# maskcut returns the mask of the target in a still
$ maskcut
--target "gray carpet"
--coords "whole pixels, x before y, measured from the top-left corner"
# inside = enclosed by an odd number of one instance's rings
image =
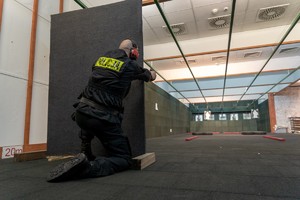
[[[147,152],[156,152],[157,162],[142,171],[131,170],[107,177],[72,181],[61,183],[46,183],[45,178],[49,170],[62,161],[50,162],[44,159],[19,163],[15,163],[12,159],[0,160],[0,199],[79,199],[128,200],[170,200],[176,199],[235,200],[285,200],[300,199],[300,135],[282,134],[276,134],[276,136],[286,138],[285,142],[266,139],[259,135],[250,136],[240,135],[223,135],[201,136],[191,141],[185,141],[185,138],[192,136],[187,134],[182,134],[147,140]]]

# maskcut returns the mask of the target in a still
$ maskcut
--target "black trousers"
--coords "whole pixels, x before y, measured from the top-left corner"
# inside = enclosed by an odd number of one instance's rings
[[[91,168],[86,176],[91,177],[96,177],[105,176],[113,174],[117,172],[123,171],[129,168],[131,164],[131,150],[128,138],[124,135],[120,124],[116,123],[111,123],[105,120],[97,119],[81,113],[77,111],[75,117],[77,125],[82,129],[80,137],[91,140],[96,137],[100,140],[107,153],[107,157],[98,157],[93,161],[91,161]]]

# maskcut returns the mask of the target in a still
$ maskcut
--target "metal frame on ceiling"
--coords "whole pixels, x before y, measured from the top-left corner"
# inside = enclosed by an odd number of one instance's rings
[[[151,68],[151,70],[155,71],[157,74],[158,75],[169,85],[178,93],[191,104],[191,102],[179,91],[168,81],[158,72],[146,61],[144,59],[144,63],[150,68]]]
[[[235,10],[236,0],[233,0],[232,5],[232,9],[230,25],[229,32],[228,44],[227,51],[226,61],[225,70],[225,74],[223,87],[222,100],[222,108],[223,106],[224,97],[225,91],[226,82],[228,66],[230,50],[231,42],[232,32],[233,28],[234,16]]]
[[[250,84],[237,102],[238,104],[246,94],[257,78],[262,72],[263,70],[279,48],[283,43],[285,39],[289,34],[292,30],[299,20],[299,17],[300,13],[299,13],[292,23],[292,24],[286,32],[284,36],[281,40],[277,45],[272,54],[268,59],[261,69],[256,75]],[[230,48],[232,33],[234,17],[236,0],[233,0],[232,5],[231,21],[230,22],[229,36],[228,43],[226,60],[225,73],[223,88],[222,99],[222,104],[223,104],[225,93],[227,75],[227,71],[229,58]],[[197,82],[193,73],[186,59],[186,57],[183,53],[177,40],[165,16],[157,0],[154,0],[156,5],[168,28],[182,56],[183,57],[186,64],[193,77],[193,78],[197,84],[199,86]],[[259,99],[270,91],[284,80],[293,73],[297,71],[299,67],[295,69],[291,73],[282,79],[274,85],[272,83],[273,87],[263,94],[257,99],[255,99],[255,101]],[[202,91],[199,87],[199,89],[203,98],[205,99],[205,103],[207,104],[207,102],[204,95]]]
[[[287,31],[285,32],[284,36],[283,36],[278,44],[269,58],[265,63],[261,69],[257,74],[253,80],[247,88],[243,95],[241,97],[238,102],[242,99],[249,89],[266,66],[277,51],[289,34],[293,29],[298,22],[300,18],[300,12],[293,21],[291,25]]]
[[[208,105],[207,99],[203,92],[203,88],[200,88],[198,81],[195,76],[186,58],[186,57],[195,55],[185,55],[182,50],[176,37],[163,11],[160,6],[160,4],[169,0],[164,1],[152,0],[143,0],[143,5],[155,4],[167,27],[175,43],[181,54],[181,56],[184,60],[186,66],[189,70],[197,87],[201,94],[199,98],[203,98],[206,104]],[[229,35],[227,49],[221,51],[207,52],[209,53],[222,52],[226,52],[227,56],[226,57],[225,74],[223,82],[222,93],[222,98],[221,102],[224,103],[224,97],[229,95],[225,95],[225,90],[232,87],[226,87],[227,83],[228,76],[227,72],[228,68],[230,52],[240,50],[246,48],[240,48],[232,49],[230,48],[232,35],[233,26],[236,0],[232,0],[232,8],[230,26],[229,31]],[[262,75],[264,69],[282,44],[288,44],[291,42],[283,42],[292,30],[299,20],[300,16],[300,12],[297,17],[294,19],[292,24],[286,32],[282,38],[279,43],[276,43],[276,48],[274,50],[271,55],[265,63],[258,73],[256,71],[255,76],[249,85],[247,85],[245,92],[240,94],[241,96],[237,102],[237,104],[242,100],[244,96],[248,95],[252,95],[255,93],[247,94],[251,86],[252,87],[256,87],[256,85],[253,85],[255,81],[258,77]],[[180,90],[174,86],[174,82],[171,83],[154,69],[147,61],[153,61],[157,60],[166,59],[166,58],[159,58],[157,59],[150,59],[143,62],[153,70],[157,72],[160,77],[169,85],[175,90],[173,91],[166,91],[171,94],[175,92],[182,96],[190,105],[193,105],[189,99],[192,99],[183,95],[182,90]],[[274,86],[266,92],[262,93],[256,93],[256,95],[260,95],[259,97],[253,100],[253,102],[258,100],[277,86],[281,84],[287,84],[282,82],[289,76],[299,70],[299,66],[297,69],[293,68],[291,73],[286,76],[274,84],[268,84]],[[73,0],[79,4],[83,4],[82,8],[88,8],[79,0]],[[207,53],[201,53],[196,55],[208,54]],[[172,58],[178,58],[178,56],[173,56]],[[289,71],[289,68],[282,71]],[[275,45],[275,44],[271,44],[267,46]],[[182,98],[178,97],[179,101]],[[267,45],[261,45],[264,47]],[[176,95],[172,95],[176,98]],[[257,48],[256,46],[252,48]],[[245,49],[251,48],[249,47]],[[167,58],[168,59],[172,59],[171,58]]]
[[[193,72],[192,71],[184,54],[177,40],[171,27],[170,26],[170,25],[164,13],[159,4],[158,0],[154,0],[155,3],[164,21],[165,22],[168,29],[172,36],[172,37],[174,40],[186,64],[186,65],[188,68],[198,88],[206,104],[207,102],[205,96],[204,96],[202,91],[197,80],[196,79]]]

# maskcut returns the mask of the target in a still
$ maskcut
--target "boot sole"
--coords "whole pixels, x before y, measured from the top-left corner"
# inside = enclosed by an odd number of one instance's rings
[[[58,182],[68,180],[72,178],[80,169],[84,164],[87,159],[85,155],[83,154],[79,154],[79,155],[73,158],[69,161],[60,164],[50,171],[48,176],[47,179],[48,182]]]

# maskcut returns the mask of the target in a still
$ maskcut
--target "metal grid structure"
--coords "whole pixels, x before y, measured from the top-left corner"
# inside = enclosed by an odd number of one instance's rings
[[[239,107],[239,102],[251,100],[253,106],[255,101],[262,101],[268,98],[268,93],[274,93],[278,92],[299,80],[300,76],[300,58],[299,54],[300,44],[300,2],[296,0],[265,0],[261,1],[253,0],[213,0],[209,1],[199,0],[179,0],[163,1],[153,0],[152,4],[147,1],[143,8],[143,23],[145,66],[156,71],[159,75],[155,83],[160,87],[183,103],[189,105],[203,103],[208,105],[213,102],[237,102]],[[97,0],[82,0],[89,8],[100,5]],[[114,3],[119,0],[110,0]]]

